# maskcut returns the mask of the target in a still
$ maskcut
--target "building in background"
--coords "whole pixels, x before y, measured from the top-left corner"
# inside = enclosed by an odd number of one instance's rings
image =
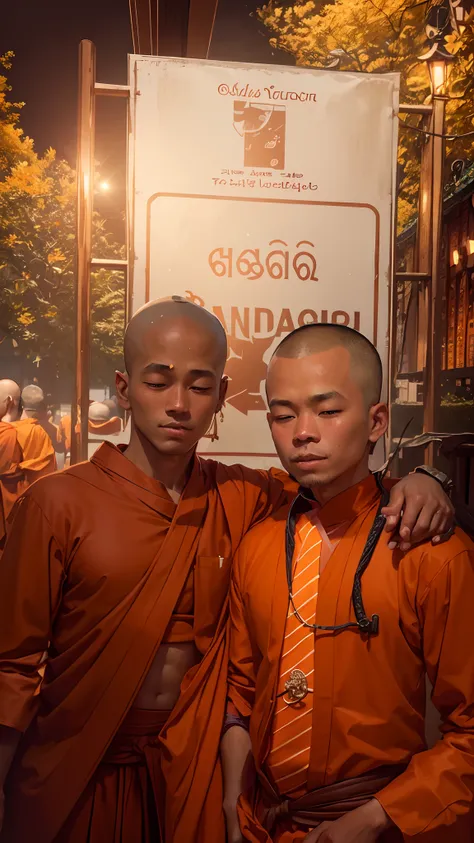
[[[474,432],[474,164],[472,164],[458,181],[448,184],[445,191],[441,256],[441,274],[443,290],[443,316],[441,337],[442,355],[440,427],[446,433]],[[427,305],[426,282],[417,280],[397,281],[396,300],[396,332],[394,412],[394,436],[398,436],[409,418],[414,417],[409,435],[414,436],[422,431],[423,391],[423,372],[426,350],[427,326]],[[414,269],[416,237],[416,220],[397,237],[397,270],[409,273]]]
[[[442,317],[440,342],[442,351],[441,364],[441,402],[438,418],[438,430],[440,447],[439,466],[450,473],[455,485],[457,503],[469,513],[474,513],[474,164],[470,164],[456,181],[449,182],[445,189],[441,251]],[[396,281],[395,306],[395,323],[394,376],[392,398],[392,447],[398,443],[407,425],[395,473],[410,471],[424,460],[423,423],[423,371],[425,360],[427,336],[427,286],[425,281],[410,278]],[[407,273],[413,272],[415,265],[417,220],[397,237],[396,251],[397,271]]]

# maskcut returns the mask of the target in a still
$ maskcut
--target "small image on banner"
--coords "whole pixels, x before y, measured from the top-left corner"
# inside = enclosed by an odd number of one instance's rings
[[[234,126],[236,130],[244,139],[244,167],[282,169],[285,165],[285,146],[286,112],[285,106],[259,105],[246,101],[236,100],[234,104]]]

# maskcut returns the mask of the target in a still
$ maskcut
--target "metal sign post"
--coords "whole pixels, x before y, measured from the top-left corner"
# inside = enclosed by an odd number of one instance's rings
[[[83,40],[79,48],[79,97],[78,120],[77,175],[77,228],[76,232],[77,252],[76,324],[75,371],[75,385],[71,416],[71,464],[87,458],[90,357],[90,288],[94,167],[95,109],[94,85],[95,81],[95,48],[91,41]]]
[[[97,84],[95,77],[95,47],[91,41],[83,40],[79,48],[79,94],[77,150],[77,206],[76,319],[74,392],[71,410],[71,465],[88,458],[88,418],[90,375],[90,331],[91,327],[90,300],[91,272],[94,267],[104,267],[124,270],[126,275],[126,299],[128,303],[128,260],[92,258],[92,227],[94,192],[95,101],[97,95],[129,97],[129,86]]]
[[[109,96],[130,98],[130,86],[97,83],[95,75],[95,46],[89,40],[83,40],[79,49],[79,89],[77,163],[77,264],[75,370],[74,393],[72,402],[71,421],[73,434],[71,444],[71,464],[88,458],[88,418],[90,371],[90,291],[91,269],[103,267],[123,270],[126,275],[126,320],[130,314],[131,295],[130,284],[130,269],[133,265],[129,232],[133,221],[127,221],[127,260],[92,259],[92,225],[94,184],[95,96]],[[160,0],[154,5],[144,0],[130,0],[131,27],[135,52],[139,53],[188,55],[207,58],[219,0]],[[130,202],[127,197],[126,208],[129,215]]]

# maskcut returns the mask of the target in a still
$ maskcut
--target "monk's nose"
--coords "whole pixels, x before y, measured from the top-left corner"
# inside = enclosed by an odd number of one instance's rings
[[[187,389],[178,384],[169,392],[169,400],[168,411],[175,414],[180,413],[180,414],[189,412],[189,394]]]
[[[314,417],[306,414],[302,414],[297,419],[294,431],[294,444],[304,444],[305,442],[320,441],[321,437],[319,427]]]

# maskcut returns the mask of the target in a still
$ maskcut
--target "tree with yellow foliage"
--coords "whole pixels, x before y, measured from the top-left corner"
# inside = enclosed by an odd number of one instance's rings
[[[19,114],[22,104],[9,102],[8,95],[10,90],[5,75],[0,75],[0,330],[14,339],[30,360],[42,361],[49,358],[54,364],[58,377],[70,376],[73,362],[74,330],[76,184],[74,172],[67,162],[57,159],[55,151],[49,148],[42,157],[35,152],[33,140],[25,136],[19,125]],[[92,300],[93,320],[92,351],[96,376],[107,381],[121,359],[121,342],[123,334],[124,304],[123,278],[120,273],[101,269],[93,278]],[[121,250],[106,232],[105,223],[97,213],[94,217],[93,244],[96,253],[105,258],[121,257]],[[12,52],[0,57],[0,65],[7,71],[11,66]]]
[[[292,54],[298,65],[324,68],[332,65],[340,71],[383,72],[401,72],[401,101],[420,104],[428,100],[431,92],[427,65],[417,57],[426,52],[424,25],[427,4],[409,3],[405,0],[334,0],[330,4],[313,0],[295,0],[291,3],[271,0],[259,9],[258,15],[271,32],[271,45]],[[461,36],[454,34],[447,37],[447,48],[455,56],[450,79],[450,100],[447,105],[447,134],[455,135],[474,130],[474,10],[465,21],[466,28]],[[403,227],[416,215],[417,204],[421,135],[401,124],[399,152],[400,177],[399,226]],[[447,143],[447,169],[454,158],[474,158],[474,135]],[[417,124],[416,117],[411,116],[409,122]]]

